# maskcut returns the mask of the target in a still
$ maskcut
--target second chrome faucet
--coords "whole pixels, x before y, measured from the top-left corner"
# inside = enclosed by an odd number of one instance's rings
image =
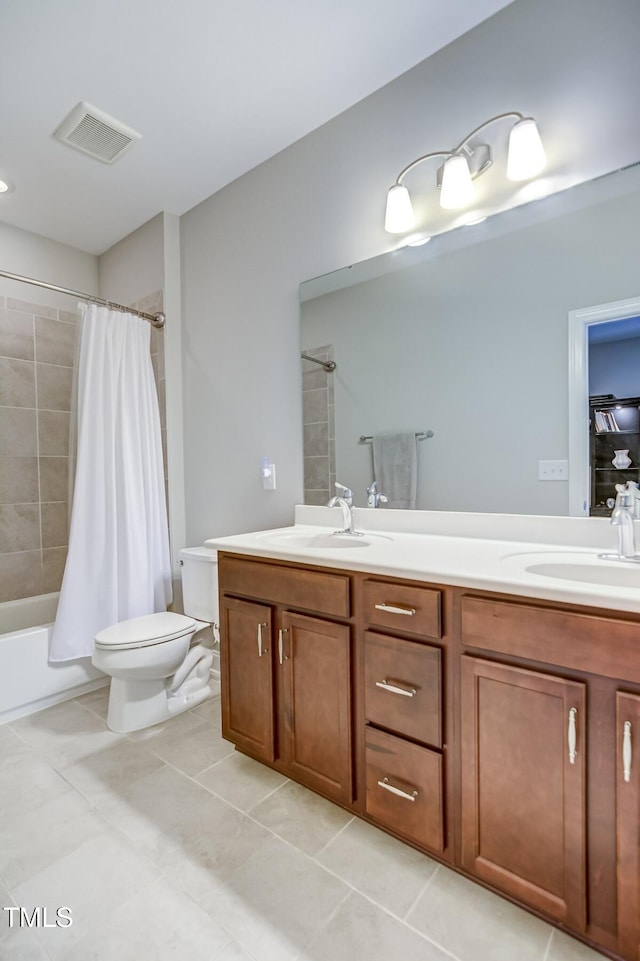
[[[327,507],[341,507],[343,518],[343,528],[333,533],[338,534],[348,534],[357,536],[361,536],[360,533],[353,530],[353,518],[352,514],[353,500],[353,494],[352,490],[345,486],[336,482],[335,487],[338,493],[329,499]]]

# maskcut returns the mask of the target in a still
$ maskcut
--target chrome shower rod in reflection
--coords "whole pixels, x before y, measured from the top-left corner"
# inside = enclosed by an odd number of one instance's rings
[[[320,359],[314,357],[304,352],[302,352],[300,356],[302,358],[322,366],[325,371],[329,372],[333,372],[336,368],[336,363],[332,361],[324,361]]]
[[[415,434],[416,440],[421,441],[430,438],[434,436],[434,430],[429,430],[425,431],[416,432]],[[361,435],[359,439],[359,443],[363,444],[367,443],[371,443],[373,440],[373,436],[369,435]]]

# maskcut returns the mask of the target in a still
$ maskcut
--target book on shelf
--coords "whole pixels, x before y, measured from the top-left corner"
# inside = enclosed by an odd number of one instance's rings
[[[613,432],[620,431],[620,428],[616,420],[614,410],[594,410],[594,418],[595,428],[597,433],[604,432]]]

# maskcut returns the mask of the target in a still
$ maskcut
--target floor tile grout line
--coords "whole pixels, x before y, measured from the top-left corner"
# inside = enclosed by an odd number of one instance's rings
[[[340,828],[333,838],[326,842],[324,845],[314,856],[316,860],[322,856],[326,851],[347,829],[355,820],[355,815],[353,815],[342,828]]]
[[[543,956],[542,961],[548,961],[549,955],[551,949],[551,945],[554,933],[555,928],[552,928],[550,932],[545,951]]]
[[[403,920],[406,920],[419,901],[423,896],[440,870],[441,865],[435,861],[436,865],[435,869],[427,879],[403,917]]]
[[[354,890],[347,890],[344,896],[330,913],[320,928],[309,937],[293,960],[294,961],[299,961],[313,941],[322,934],[342,907],[352,896]]]

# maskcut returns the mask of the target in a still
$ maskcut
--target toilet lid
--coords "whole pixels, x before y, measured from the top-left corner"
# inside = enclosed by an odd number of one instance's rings
[[[96,636],[95,641],[97,647],[113,649],[124,649],[130,647],[142,647],[165,642],[192,632],[196,623],[193,618],[172,612],[160,612],[123,621],[101,630]]]

